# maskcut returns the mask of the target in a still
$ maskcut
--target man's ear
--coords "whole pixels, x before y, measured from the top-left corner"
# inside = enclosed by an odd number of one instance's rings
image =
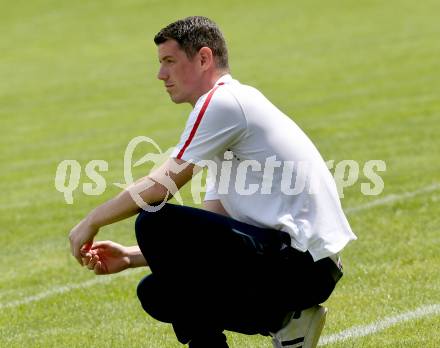
[[[203,47],[199,50],[199,54],[201,66],[204,71],[208,70],[209,68],[215,64],[214,59],[214,57],[212,51],[209,47]]]

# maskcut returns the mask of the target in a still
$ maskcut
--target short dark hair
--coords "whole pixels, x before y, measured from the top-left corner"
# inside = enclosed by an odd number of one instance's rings
[[[216,23],[206,17],[198,16],[191,16],[174,22],[162,29],[155,35],[154,40],[155,44],[158,45],[165,42],[170,39],[174,39],[185,52],[188,57],[191,58],[203,47],[209,47],[213,53],[217,68],[224,69],[229,69],[228,58],[228,53],[225,40],[221,32]]]

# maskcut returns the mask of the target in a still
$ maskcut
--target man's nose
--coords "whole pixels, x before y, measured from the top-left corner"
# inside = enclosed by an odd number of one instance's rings
[[[161,80],[165,81],[168,77],[168,73],[167,73],[166,69],[161,66],[157,74],[157,78],[160,80]]]

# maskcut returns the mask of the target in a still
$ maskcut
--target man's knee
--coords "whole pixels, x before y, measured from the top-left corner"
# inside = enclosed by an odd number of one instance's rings
[[[149,227],[148,226],[158,217],[154,215],[160,213],[158,212],[154,212],[156,213],[145,211],[146,210],[141,210],[136,219],[135,224],[135,228],[136,234],[138,234],[144,230],[145,230]]]
[[[137,287],[137,296],[141,304],[144,311],[157,320],[164,322],[171,322],[172,318],[169,307],[167,304],[168,300],[166,298],[165,292],[161,288],[152,274],[147,276],[140,281]]]
[[[166,211],[168,208],[166,203],[159,211],[155,212],[150,212],[143,210],[139,213],[136,219],[135,224],[135,231],[137,240],[139,245],[146,243],[146,238],[153,238],[163,227],[166,222]],[[151,240],[147,241],[151,243]]]
[[[148,300],[152,301],[151,300],[152,295],[153,283],[153,277],[154,276],[150,275],[142,279],[139,283],[137,287],[137,296],[144,310],[148,312],[146,308],[146,307],[150,307],[148,305]]]

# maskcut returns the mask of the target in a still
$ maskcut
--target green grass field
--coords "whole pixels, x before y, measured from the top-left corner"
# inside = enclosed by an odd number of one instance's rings
[[[440,161],[440,29],[438,1],[376,0],[251,2],[160,1],[24,1],[2,2],[0,14],[0,127],[1,131],[0,212],[0,347],[178,347],[171,328],[148,317],[138,304],[135,289],[143,270],[135,270],[119,277],[97,277],[79,266],[70,255],[67,236],[71,228],[91,209],[120,192],[112,183],[123,181],[123,155],[128,142],[137,135],[152,137],[164,150],[176,144],[190,109],[189,105],[174,105],[155,76],[158,68],[156,49],[151,39],[159,29],[173,20],[189,15],[207,15],[219,23],[229,44],[231,66],[234,77],[261,90],[308,133],[326,159],[353,159],[362,164],[373,158],[386,161],[387,171],[382,174],[386,189],[378,196],[362,196],[359,182],[344,191],[343,205],[350,213],[349,220],[359,239],[344,250],[345,276],[327,304],[330,312],[323,336],[336,334],[355,326],[364,326],[429,305],[440,305],[440,187]],[[328,343],[327,347],[440,347],[440,316],[438,310],[430,315],[396,323],[388,328],[366,335]],[[68,205],[53,184],[57,166],[63,159],[76,159],[83,167],[94,158],[109,162],[109,170],[104,174],[108,187],[102,196],[89,196],[82,193],[81,184],[91,181],[83,174],[72,205]],[[134,243],[133,219],[102,229],[98,239],[111,239],[124,244]],[[268,338],[228,333],[231,348],[262,348],[272,346]],[[371,207],[364,205],[387,196],[396,198]],[[185,203],[193,205],[188,189],[183,189]],[[135,170],[137,178],[145,173],[146,167]]]

